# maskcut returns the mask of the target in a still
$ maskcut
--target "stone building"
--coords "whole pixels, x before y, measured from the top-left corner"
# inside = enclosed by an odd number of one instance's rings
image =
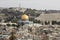
[[[53,25],[57,24],[60,25],[60,13],[51,13],[45,14],[43,13],[38,17],[34,19],[42,21],[41,22],[41,24],[46,25]]]

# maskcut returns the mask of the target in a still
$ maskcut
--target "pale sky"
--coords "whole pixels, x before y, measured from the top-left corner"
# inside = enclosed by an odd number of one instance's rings
[[[0,0],[0,7],[18,7],[20,3],[21,8],[22,7],[27,8],[40,9],[53,9],[60,10],[60,0]]]

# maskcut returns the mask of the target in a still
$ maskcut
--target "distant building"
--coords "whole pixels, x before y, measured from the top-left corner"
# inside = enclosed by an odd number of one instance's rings
[[[24,12],[28,9],[27,8],[23,8],[17,7],[12,9],[17,10],[19,10],[20,12]]]
[[[41,24],[46,25],[50,24],[48,25],[60,24],[60,13],[53,13],[45,14],[43,13],[38,17],[34,19],[42,21],[41,22]]]

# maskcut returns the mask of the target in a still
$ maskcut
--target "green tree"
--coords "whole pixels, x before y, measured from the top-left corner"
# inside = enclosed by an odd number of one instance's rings
[[[7,26],[10,26],[10,24],[7,24]]]

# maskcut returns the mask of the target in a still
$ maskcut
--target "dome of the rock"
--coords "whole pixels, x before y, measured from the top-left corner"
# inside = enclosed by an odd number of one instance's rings
[[[28,15],[25,14],[21,16],[21,19],[24,20],[28,20],[29,19]]]

